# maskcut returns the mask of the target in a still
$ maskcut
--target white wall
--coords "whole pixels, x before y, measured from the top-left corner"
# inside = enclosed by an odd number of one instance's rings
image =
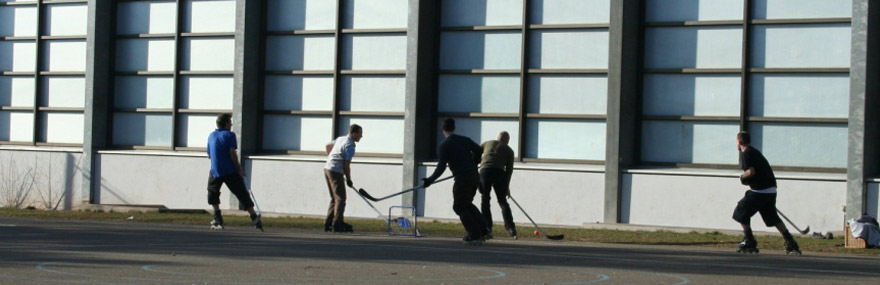
[[[537,223],[579,226],[585,223],[593,223],[604,220],[604,174],[593,172],[572,172],[515,169],[511,182],[511,194]],[[452,193],[452,180],[438,183],[428,188],[424,193],[424,216],[430,218],[459,219],[452,209],[453,198]],[[529,220],[516,206],[513,202],[509,200],[512,210],[514,221],[519,224],[528,224]],[[494,193],[492,193],[492,214],[494,222],[503,222],[503,218]],[[434,166],[420,168],[420,173],[430,175],[435,170]],[[480,207],[480,197],[478,193],[474,199],[474,206]],[[448,169],[441,178],[452,174]]]
[[[9,206],[15,199],[16,194],[21,193],[24,201],[22,207],[32,206],[40,209],[55,208],[62,210],[68,210],[80,204],[81,198],[81,153],[70,151],[37,151],[15,150],[0,150],[0,206]]]
[[[97,162],[96,176],[97,182],[96,187],[100,189],[97,200],[101,204],[162,205],[172,208],[187,209],[211,209],[207,202],[207,181],[210,169],[210,162],[205,154],[199,153],[192,156],[173,156],[139,155],[112,153],[100,153],[96,156]],[[225,209],[229,208],[229,191],[224,187],[221,191],[221,208]]]
[[[622,212],[622,222],[631,224],[733,230],[741,230],[740,226],[731,217],[737,202],[742,198],[747,187],[740,185],[738,178],[734,174],[727,177],[697,176],[687,176],[663,174],[623,174]],[[797,225],[803,230],[808,224],[812,231],[841,231],[843,226],[843,215],[842,208],[845,204],[846,192],[846,181],[815,181],[788,179],[777,179],[778,188],[777,207]],[[752,218],[753,230],[776,232],[774,228],[765,227],[759,213]]]
[[[330,196],[324,176],[323,168],[325,164],[322,157],[316,156],[312,159],[303,161],[254,159],[247,162],[247,167],[251,176],[251,188],[262,210],[268,212],[291,213],[297,214],[325,216],[327,212],[330,200]],[[390,194],[401,190],[402,176],[402,168],[399,162],[395,163],[362,163],[356,156],[351,169],[352,178],[355,187],[364,189],[374,196]],[[345,211],[345,217],[356,217],[373,218],[378,216],[350,187],[347,191],[347,205]],[[393,198],[373,204],[380,211],[386,215],[390,205],[401,205],[400,199]]]

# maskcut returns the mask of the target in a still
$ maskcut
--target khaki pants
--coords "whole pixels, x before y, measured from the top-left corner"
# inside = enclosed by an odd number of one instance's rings
[[[346,186],[344,176],[344,174],[325,169],[324,172],[329,192],[331,199],[325,221],[325,226],[341,225],[344,221],[344,214],[346,202]]]

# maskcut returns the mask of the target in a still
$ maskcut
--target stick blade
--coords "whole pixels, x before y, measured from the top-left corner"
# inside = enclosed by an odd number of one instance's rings
[[[370,195],[362,188],[357,190],[359,194],[367,199],[375,202],[378,201],[377,199]]]
[[[808,226],[802,231],[800,231],[801,234],[805,234],[809,233],[810,229],[810,226]]]
[[[559,234],[561,235],[546,235],[547,238],[551,240],[560,240],[564,239],[564,234]]]

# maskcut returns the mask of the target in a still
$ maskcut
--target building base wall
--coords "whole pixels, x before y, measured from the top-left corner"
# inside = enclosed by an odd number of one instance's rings
[[[33,207],[39,209],[51,209],[66,210],[73,209],[81,203],[81,153],[72,151],[52,151],[0,150],[0,207]]]
[[[734,208],[748,187],[740,184],[737,177],[716,177],[643,174],[625,174],[622,199],[622,222],[628,224],[729,230],[741,230],[741,226],[731,218]],[[841,231],[843,226],[846,185],[845,181],[815,181],[778,179],[777,207],[799,227],[804,230],[808,224],[812,232]],[[757,213],[751,223],[755,231],[776,232],[775,228],[767,228]],[[795,230],[789,225],[789,230]]]

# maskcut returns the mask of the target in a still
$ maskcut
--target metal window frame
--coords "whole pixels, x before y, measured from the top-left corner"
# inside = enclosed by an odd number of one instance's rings
[[[408,28],[344,28],[345,20],[345,9],[343,0],[336,0],[335,19],[336,26],[332,29],[308,30],[304,29],[294,30],[268,30],[268,13],[263,9],[263,54],[265,63],[265,43],[268,37],[322,35],[334,37],[334,68],[330,70],[266,70],[264,64],[262,74],[262,81],[264,86],[266,76],[293,75],[299,76],[316,75],[331,76],[333,81],[332,101],[330,110],[301,110],[267,109],[265,105],[260,105],[260,115],[261,125],[267,116],[319,117],[331,119],[331,127],[329,140],[339,136],[340,122],[343,117],[376,118],[398,118],[403,119],[405,112],[346,111],[341,109],[341,78],[346,75],[379,75],[406,76],[406,70],[377,70],[343,69],[341,60],[343,52],[341,48],[345,35],[374,34],[398,34],[406,36]],[[325,155],[320,151],[286,150],[266,149],[263,144],[262,135],[266,130],[262,129],[259,144],[259,154],[290,154],[313,155]],[[402,158],[404,154],[358,152],[358,156],[367,157]],[[260,94],[261,98],[265,99],[265,89]]]
[[[741,131],[747,131],[751,123],[759,122],[815,124],[848,124],[848,118],[809,117],[781,117],[753,116],[749,114],[751,94],[750,85],[751,77],[755,74],[814,74],[818,73],[833,74],[849,74],[850,67],[840,68],[831,67],[813,68],[756,68],[751,66],[752,32],[754,26],[785,25],[851,24],[851,18],[803,18],[781,19],[753,19],[752,12],[752,0],[744,0],[743,5],[743,18],[738,20],[657,22],[646,22],[642,23],[642,29],[664,27],[742,27],[741,53],[742,59],[740,68],[677,68],[643,69],[641,76],[642,80],[647,74],[722,74],[739,75],[741,82],[740,87],[740,116],[662,116],[641,114],[641,121],[718,122],[737,122]],[[651,166],[712,168],[726,168],[735,169],[737,165],[717,164],[683,163],[660,162],[644,161],[640,160],[638,165]],[[778,165],[774,169],[790,171],[824,172],[843,173],[846,168],[804,167]],[[643,13],[642,19],[646,18]]]
[[[111,149],[134,149],[182,151],[204,151],[206,148],[183,146],[179,144],[180,117],[187,114],[206,115],[218,115],[222,113],[232,113],[232,109],[203,109],[181,108],[180,97],[180,79],[185,76],[234,76],[234,70],[182,70],[181,66],[183,50],[183,40],[195,38],[209,38],[234,39],[236,32],[184,32],[182,24],[187,16],[184,10],[188,0],[119,0],[119,2],[175,2],[175,33],[139,34],[114,34],[114,42],[127,39],[172,39],[174,43],[174,62],[173,69],[169,71],[117,71],[114,63],[114,76],[113,85],[119,76],[151,77],[166,76],[172,78],[172,108],[118,108],[113,103],[112,111],[114,115],[110,117],[108,141]],[[133,113],[167,114],[171,116],[171,130],[172,134],[170,146],[137,146],[116,144],[112,141],[113,127],[112,121],[116,114],[130,114]],[[115,101],[116,93],[114,88],[110,101]],[[117,46],[114,44],[114,54]],[[118,14],[118,5],[115,10]],[[114,22],[117,26],[119,22]]]

